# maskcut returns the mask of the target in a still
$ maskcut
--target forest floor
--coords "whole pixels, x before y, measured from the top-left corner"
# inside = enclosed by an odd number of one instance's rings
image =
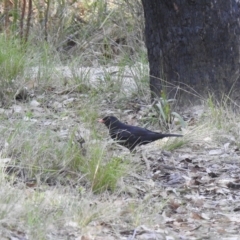
[[[136,153],[132,154],[126,149],[113,142],[109,137],[106,127],[97,122],[98,118],[113,114],[123,121],[133,125],[144,126],[152,130],[159,131],[157,121],[149,121],[156,118],[145,89],[147,85],[132,80],[136,75],[141,76],[144,69],[138,67],[138,74],[130,69],[121,70],[113,68],[105,69],[86,69],[73,75],[67,68],[58,68],[51,77],[55,83],[41,85],[36,81],[38,69],[33,69],[36,73],[27,84],[27,93],[15,94],[15,100],[10,100],[0,108],[1,125],[0,182],[0,232],[1,238],[14,240],[41,239],[109,240],[118,239],[124,240],[183,239],[216,239],[235,240],[240,239],[240,143],[240,118],[228,109],[223,107],[204,104],[200,106],[192,106],[178,113],[184,118],[186,124],[184,128],[178,124],[171,125],[171,132],[184,134],[184,138],[161,140],[138,148]],[[117,185],[103,191],[93,191],[96,181],[98,168],[115,159],[125,166],[125,174],[117,179]],[[92,163],[81,168],[96,158],[95,164]],[[62,78],[62,85],[57,81]]]

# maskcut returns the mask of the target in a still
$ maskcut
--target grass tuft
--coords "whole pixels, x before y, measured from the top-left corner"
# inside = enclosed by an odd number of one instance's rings
[[[83,164],[81,170],[84,172],[91,183],[91,188],[94,193],[100,193],[109,190],[113,192],[116,188],[118,182],[122,177],[126,176],[128,170],[129,164],[127,161],[119,157],[107,156],[106,150],[99,146],[92,146],[90,150],[90,154]]]
[[[10,84],[18,77],[23,73],[25,64],[25,54],[24,49],[19,40],[16,38],[4,36],[2,33],[0,36],[0,68],[1,74],[0,79],[1,85],[2,87],[6,87]]]

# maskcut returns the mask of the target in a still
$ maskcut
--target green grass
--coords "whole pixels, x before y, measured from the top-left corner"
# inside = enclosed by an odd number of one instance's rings
[[[14,163],[18,166],[25,169],[25,174],[27,178],[41,176],[41,179],[47,179],[53,176],[57,180],[61,181],[61,175],[58,175],[60,171],[65,171],[82,172],[90,182],[91,188],[94,192],[101,192],[107,190],[114,191],[118,182],[127,172],[127,161],[123,161],[123,158],[117,157],[109,156],[103,146],[94,144],[88,144],[84,147],[87,149],[82,149],[75,139],[75,132],[74,128],[68,139],[59,139],[59,136],[52,131],[39,129],[39,131],[31,131],[35,128],[35,124],[22,122],[17,123],[17,129],[10,134],[7,141],[10,147],[5,153],[6,157],[11,156]],[[4,133],[8,136],[8,130]],[[87,151],[84,156],[83,151]],[[71,178],[71,173],[67,175]],[[26,139],[23,141],[19,140],[21,139]]]
[[[101,192],[107,190],[115,191],[118,181],[127,174],[127,164],[122,162],[124,161],[120,158],[115,157],[115,158],[110,159],[108,163],[102,164],[99,161],[97,162],[96,161],[95,159],[91,161],[90,165],[93,164],[93,165],[90,169],[89,177],[91,181],[92,190],[95,192]],[[95,165],[94,163],[98,163]]]
[[[2,87],[7,87],[18,77],[22,75],[23,73],[26,61],[26,58],[24,46],[21,45],[19,40],[16,38],[4,36],[4,34],[1,34],[0,37],[0,69],[1,73],[0,80]]]

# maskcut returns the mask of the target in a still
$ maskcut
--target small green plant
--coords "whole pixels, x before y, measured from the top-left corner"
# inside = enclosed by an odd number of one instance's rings
[[[25,117],[29,119],[33,118],[33,112],[31,111],[27,111],[25,115]]]
[[[95,192],[101,192],[105,190],[109,190],[114,191],[116,187],[117,183],[117,182],[124,174],[124,167],[121,159],[119,158],[113,158],[107,163],[97,168],[93,176],[92,183],[92,190]]]
[[[89,159],[85,159],[85,164],[82,168],[81,170],[85,173],[87,174],[87,178],[90,180],[91,184],[91,188],[94,193],[99,193],[108,190],[114,191],[116,187],[118,180],[125,175],[126,175],[127,169],[127,164],[125,160],[125,162],[119,157],[112,157],[106,161],[106,151],[101,148],[97,146],[93,146],[91,150],[91,155],[90,153]]]
[[[176,100],[174,99],[167,99],[166,92],[162,90],[161,97],[157,102],[156,101],[155,108],[159,117],[159,119],[160,125],[166,129],[170,128],[169,127],[169,123],[170,125],[174,119],[175,118],[177,118],[182,128],[186,127],[186,123],[182,117],[177,113],[172,111],[171,106],[171,104]]]
[[[209,95],[209,98],[207,100],[207,104],[211,117],[211,118],[213,125],[220,129],[221,128],[225,125],[224,122],[226,119],[226,111],[224,110],[228,109],[222,104],[219,104],[214,102],[214,99],[212,95]],[[222,103],[224,103],[223,100]]]

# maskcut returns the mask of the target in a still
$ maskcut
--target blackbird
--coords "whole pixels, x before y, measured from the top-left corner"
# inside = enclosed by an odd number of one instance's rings
[[[115,117],[113,116],[107,116],[102,119],[98,120],[99,122],[104,123],[109,130],[109,133],[112,139],[117,140],[119,144],[127,148],[131,151],[137,146],[142,145],[144,145],[162,138],[167,137],[182,137],[182,135],[174,134],[165,134],[151,131],[140,127],[128,125],[121,122]]]

